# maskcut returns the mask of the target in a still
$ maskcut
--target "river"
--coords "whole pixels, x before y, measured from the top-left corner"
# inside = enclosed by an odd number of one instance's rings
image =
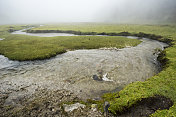
[[[24,31],[27,29],[25,29],[21,30],[12,32],[12,34],[19,34],[33,36],[46,37],[50,37],[61,36],[77,36],[77,35],[66,33],[28,33]],[[32,28],[27,28],[30,29]]]
[[[104,49],[80,50],[70,51],[47,60],[40,60],[20,62],[16,61],[12,61],[5,57],[0,55],[0,92],[8,94],[8,98],[6,99],[5,104],[16,104],[18,99],[23,97],[32,95],[36,90],[41,89],[49,89],[53,90],[64,89],[68,90],[72,92],[82,99],[93,98],[99,98],[102,94],[106,92],[117,91],[121,90],[124,86],[132,82],[139,81],[143,81],[160,72],[161,69],[160,64],[157,60],[157,54],[154,54],[156,48],[163,49],[168,46],[167,44],[157,41],[149,39],[143,38],[141,43],[135,47],[131,47],[120,49]],[[27,35],[38,36],[51,36],[51,33],[43,34],[32,34],[28,33]],[[71,34],[62,34],[62,36],[67,36]],[[99,80],[101,76],[104,80]],[[136,38],[134,37],[127,37],[130,38]],[[52,36],[56,36],[55,34]]]

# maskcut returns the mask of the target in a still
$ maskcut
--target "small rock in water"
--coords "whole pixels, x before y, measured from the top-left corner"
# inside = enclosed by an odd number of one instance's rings
[[[108,79],[107,74],[107,73],[103,75],[102,76],[102,77],[97,75],[93,75],[93,80],[100,81],[107,81],[112,82],[113,80]]]
[[[80,108],[84,108],[87,107],[83,104],[77,103],[69,105],[65,104],[63,105],[65,113],[66,112],[71,112],[76,109]]]
[[[102,81],[102,79],[100,79],[97,75],[93,75],[93,80]]]
[[[107,73],[104,75],[103,76],[102,80],[105,81],[114,81],[107,78]]]
[[[110,106],[109,102],[105,101],[104,106],[104,113],[105,111],[104,116],[107,117],[108,115],[108,109]]]

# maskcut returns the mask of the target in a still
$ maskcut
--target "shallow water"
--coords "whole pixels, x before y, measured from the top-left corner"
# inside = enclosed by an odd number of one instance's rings
[[[69,33],[31,33],[23,32],[27,29],[22,29],[24,30],[15,31],[10,34],[15,34],[26,35],[33,36],[46,37],[50,37],[63,36],[108,36],[106,35],[77,35]],[[30,27],[29,29],[31,29]]]
[[[0,55],[0,69],[12,67],[11,66],[15,67],[14,66],[18,64],[20,63],[16,61],[17,62],[9,60],[8,58],[3,56],[4,55]]]
[[[15,31],[10,34],[19,34],[33,36],[46,37],[50,37],[61,36],[77,36],[77,35],[66,33],[31,33],[23,32],[26,30],[18,30],[20,31]]]
[[[157,56],[158,55],[154,54],[156,48],[164,49],[167,45],[167,44],[153,40],[147,39],[142,39],[142,43],[135,47],[126,48],[122,49],[115,49],[106,50],[102,49],[82,50],[70,51],[47,60],[30,61],[22,62],[15,61],[11,61],[7,58],[1,55],[0,58],[0,89],[1,93],[5,93],[9,96],[6,100],[6,104],[13,104],[17,103],[17,99],[21,98],[24,96],[29,96],[33,94],[36,90],[44,88],[56,90],[59,89],[66,89],[76,94],[80,97],[84,99],[91,98],[99,98],[99,96],[106,92],[117,91],[121,90],[124,86],[132,82],[139,81],[143,81],[152,76],[156,74],[160,71],[160,64],[157,60]],[[94,80],[95,76],[99,79],[101,75],[107,81],[99,80]],[[130,38],[137,38],[135,37],[127,37]]]

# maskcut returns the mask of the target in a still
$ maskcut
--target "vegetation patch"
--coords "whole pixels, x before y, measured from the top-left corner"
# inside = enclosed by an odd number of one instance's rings
[[[115,37],[95,36],[72,36],[64,37],[66,36],[50,37],[38,37],[22,35],[8,35],[5,40],[1,41],[0,44],[0,54],[1,54],[9,58],[9,59],[22,61],[29,60],[35,60],[51,58],[52,57],[65,52],[68,50],[85,49],[97,49],[105,47],[109,48],[114,47],[119,48],[123,48],[127,46],[135,46],[142,42],[136,39],[130,39],[123,37]]]

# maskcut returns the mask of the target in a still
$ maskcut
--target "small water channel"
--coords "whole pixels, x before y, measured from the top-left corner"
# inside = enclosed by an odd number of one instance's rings
[[[164,49],[164,47],[168,46],[167,44],[157,41],[149,39],[143,38],[142,43],[135,47],[126,48],[120,49],[102,49],[82,50],[70,51],[47,60],[29,61],[24,62],[12,61],[5,57],[0,55],[0,92],[8,94],[5,104],[15,104],[17,99],[32,95],[36,90],[44,88],[55,90],[58,89],[66,89],[76,94],[80,97],[84,99],[91,98],[99,98],[99,96],[106,92],[115,91],[119,91],[126,85],[132,82],[139,81],[143,81],[152,76],[156,74],[160,71],[160,64],[157,60],[157,54],[154,54],[156,48]],[[35,34],[35,36],[51,36],[53,33],[41,34]],[[29,34],[21,32],[15,31],[17,32],[12,34],[25,34],[34,36],[34,34]],[[100,78],[101,77],[105,80],[96,80],[96,78]],[[67,36],[71,34],[67,34],[63,36]],[[136,38],[134,37],[127,37],[130,38]]]
[[[28,33],[24,31],[27,29],[22,29],[24,30],[15,31],[10,34],[19,34],[33,36],[46,37],[50,37],[61,36],[77,36],[77,35],[66,33]]]

